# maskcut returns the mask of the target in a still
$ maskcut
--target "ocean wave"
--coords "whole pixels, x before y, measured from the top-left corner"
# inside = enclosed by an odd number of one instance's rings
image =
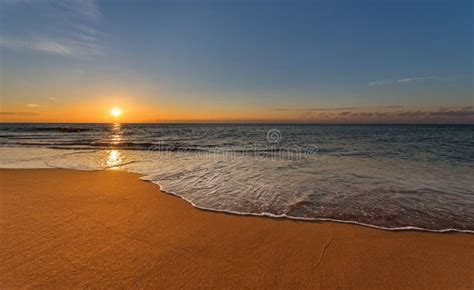
[[[332,222],[364,226],[377,229],[391,231],[420,231],[442,233],[456,232],[474,234],[474,229],[443,228],[438,229],[416,226],[392,226],[394,227],[378,225],[370,223],[366,223],[354,220],[346,220],[327,217],[306,217],[289,215],[285,213],[279,214],[268,212],[249,212],[220,209],[202,206],[195,203],[191,200],[171,190],[165,190],[159,181],[153,181],[149,180],[145,177],[141,177],[142,180],[148,181],[157,184],[162,192],[178,197],[189,203],[194,207],[202,210],[239,215],[248,216],[266,217],[279,219],[284,218],[301,221],[316,222]]]
[[[19,132],[49,132],[68,133],[78,133],[91,131],[93,130],[92,128],[80,127],[32,127],[29,126],[25,127],[0,127],[0,131]]]
[[[0,132],[0,168],[65,168],[83,170],[119,169],[141,174],[142,178],[159,184],[164,191],[177,195],[202,209],[234,213],[319,221],[326,220],[352,223],[392,230],[416,229],[443,232],[449,231],[472,232],[474,228],[473,153],[472,146],[474,126],[451,127],[369,126],[279,126],[281,139],[276,143],[266,141],[266,133],[272,126],[227,126],[95,125],[43,125],[33,124],[26,127],[72,128],[81,127],[91,130],[77,133],[72,132],[63,134],[55,131],[19,132]],[[11,125],[0,124],[3,129]]]
[[[295,172],[281,171],[285,164],[291,168],[295,166],[285,162],[276,164],[272,161],[256,161],[251,158],[242,158],[228,162],[200,159],[192,154],[182,159],[173,154],[157,159],[152,155],[137,151],[133,154],[122,156],[116,151],[85,151],[44,149],[39,151],[23,148],[19,151],[10,152],[10,161],[5,155],[7,148],[0,150],[0,168],[60,168],[82,170],[103,170],[115,168],[143,175],[141,179],[156,183],[164,192],[178,196],[199,209],[243,215],[248,215],[311,221],[329,221],[361,225],[386,230],[417,230],[435,232],[453,232],[474,233],[473,213],[468,214],[470,201],[465,201],[465,210],[459,209],[459,202],[473,196],[469,193],[460,197],[444,192],[436,192],[428,188],[410,189],[408,184],[403,188],[394,188],[380,189],[370,183],[388,182],[372,174],[336,176],[333,172],[320,180],[329,178],[334,181],[350,179],[351,183],[339,188],[334,186],[324,191],[324,182],[311,184],[307,179],[292,180]],[[364,190],[355,190],[350,184],[361,182],[370,185]],[[115,152],[116,163],[108,163],[111,152]],[[29,158],[24,157],[24,150],[29,150]],[[234,168],[240,168],[239,172],[234,174]],[[312,193],[304,188],[313,188]]]

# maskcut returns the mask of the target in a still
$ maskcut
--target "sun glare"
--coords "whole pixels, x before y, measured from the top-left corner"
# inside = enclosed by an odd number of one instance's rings
[[[110,114],[115,117],[118,117],[122,114],[122,110],[119,108],[115,107],[114,109],[113,107],[110,111]]]

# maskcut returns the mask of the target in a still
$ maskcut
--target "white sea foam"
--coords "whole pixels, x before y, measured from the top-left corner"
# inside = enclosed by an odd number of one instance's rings
[[[143,179],[159,185],[163,191],[180,197],[201,209],[237,214],[308,220],[344,222],[390,230],[426,230],[440,232],[455,231],[473,233],[472,202],[462,197],[471,194],[472,183],[469,178],[473,169],[466,167],[446,168],[445,164],[436,166],[405,161],[360,159],[351,157],[341,157],[321,156],[300,160],[257,158],[239,155],[205,154],[170,152],[105,150],[63,150],[40,148],[0,148],[0,168],[64,168],[82,170],[95,170],[118,169],[141,174]],[[445,175],[446,171],[455,170],[455,174]]]

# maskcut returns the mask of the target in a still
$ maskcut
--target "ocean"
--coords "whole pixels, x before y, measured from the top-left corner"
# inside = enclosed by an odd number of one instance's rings
[[[353,223],[390,230],[414,229],[440,232],[455,231],[474,233],[474,125],[298,125],[254,124],[4,124],[0,125],[0,168],[65,168],[83,170],[123,170],[141,174],[143,179],[160,185],[163,191],[179,196],[196,207],[208,210],[306,220]]]

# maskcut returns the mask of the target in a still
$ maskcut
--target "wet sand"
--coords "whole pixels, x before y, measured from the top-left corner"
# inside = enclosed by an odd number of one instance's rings
[[[47,287],[85,287],[108,288],[112,287],[223,288],[308,288],[331,289],[335,288],[424,289],[474,289],[474,235],[455,233],[442,234],[410,231],[392,232],[359,226],[326,222],[322,223],[232,215],[199,210],[177,197],[160,192],[159,187],[151,183],[139,180],[139,175],[112,170],[91,172],[55,169],[39,170],[0,170],[0,284],[3,289],[32,286]]]

